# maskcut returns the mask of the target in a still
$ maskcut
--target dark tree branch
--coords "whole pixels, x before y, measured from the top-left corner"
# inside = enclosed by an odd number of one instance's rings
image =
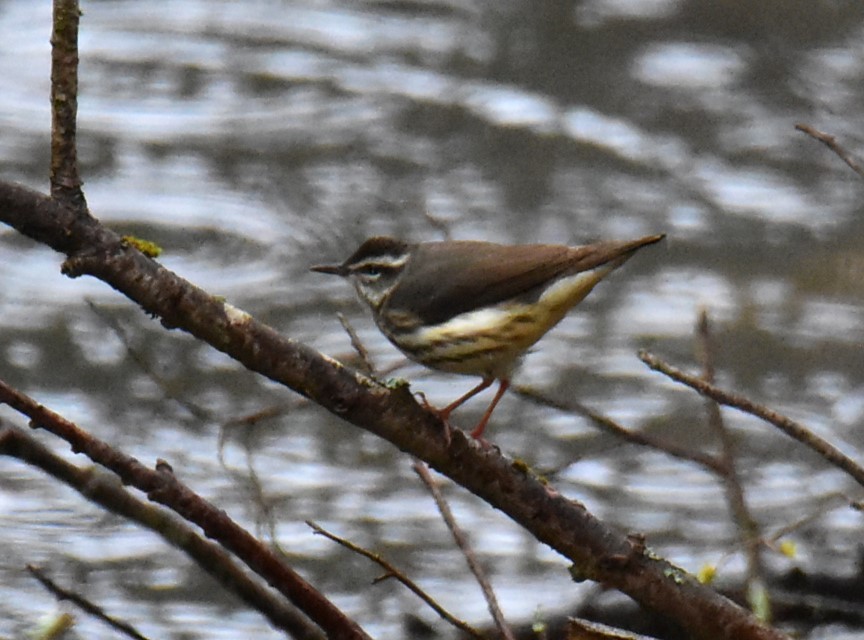
[[[82,191],[77,159],[77,142],[78,58],[78,28],[81,13],[78,0],[53,0],[53,16],[51,82],[52,129],[51,136],[51,167],[50,171],[51,193],[54,198],[70,206],[81,215],[87,215],[87,205]]]
[[[752,615],[662,559],[657,558],[592,516],[581,503],[569,500],[493,448],[486,450],[457,429],[448,445],[440,419],[417,404],[407,386],[387,386],[349,370],[337,362],[295,341],[283,337],[238,309],[210,295],[120,241],[119,237],[92,218],[83,219],[50,198],[22,187],[0,182],[0,220],[69,256],[62,269],[69,276],[93,275],[121,292],[169,327],[179,328],[223,351],[249,368],[300,393],[336,415],[387,440],[405,452],[419,458],[496,507],[574,563],[574,574],[623,591],[645,606],[678,622],[692,637],[710,639],[783,638],[781,633],[761,625]]]
[[[325,631],[329,638],[349,640],[368,640],[369,636],[356,624],[284,562],[282,557],[264,545],[234,522],[227,514],[196,494],[177,479],[166,462],[157,462],[155,471],[146,467],[133,457],[121,453],[0,380],[0,402],[29,417],[34,427],[44,429],[68,442],[75,453],[84,453],[92,460],[116,473],[125,484],[129,484],[146,493],[149,499],[164,505],[200,527],[206,536],[216,540],[291,601]]]
[[[300,613],[241,568],[220,545],[205,540],[182,521],[168,513],[165,509],[139,499],[122,486],[113,474],[80,468],[56,455],[24,430],[0,423],[0,455],[12,456],[37,468],[66,484],[94,503],[154,531],[172,545],[185,553],[224,587],[261,613],[276,627],[284,630],[299,640],[322,640],[323,636],[319,629]]]

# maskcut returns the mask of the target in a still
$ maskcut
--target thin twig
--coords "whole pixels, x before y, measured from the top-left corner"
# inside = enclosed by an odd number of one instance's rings
[[[140,633],[130,624],[109,615],[100,607],[79,594],[61,587],[52,580],[39,568],[31,564],[27,564],[26,569],[50,592],[59,600],[67,600],[74,604],[87,613],[104,622],[121,633],[137,640],[148,640],[148,638]]]
[[[368,349],[364,344],[348,318],[343,313],[338,313],[337,316],[344,329],[348,334],[353,348],[357,354],[358,358],[347,359],[343,360],[344,363],[358,369],[364,374],[375,377],[377,379],[382,379],[411,362],[406,358],[398,359],[394,362],[383,368],[379,368],[373,359]]]
[[[494,621],[502,636],[507,640],[514,640],[514,637],[503,615],[491,584],[477,559],[475,554],[466,536],[457,523],[447,502],[431,475],[427,466],[423,461],[415,459],[412,466],[415,471],[430,492],[439,510],[457,545],[464,556],[470,569],[481,588]]]
[[[197,420],[201,422],[208,422],[214,419],[214,415],[208,410],[183,397],[177,393],[172,384],[159,374],[144,355],[134,346],[133,342],[125,328],[118,319],[100,308],[94,301],[87,299],[85,301],[91,310],[102,322],[106,324],[123,345],[127,354],[139,368],[159,389],[164,397],[177,403],[187,411]]]
[[[351,344],[362,362],[364,369],[364,373],[373,374],[377,371],[375,364],[368,350],[363,343],[356,331],[353,327],[350,322],[344,314],[338,312],[337,316],[343,328],[349,336]]]
[[[571,400],[566,401],[554,399],[531,387],[523,385],[519,385],[510,388],[519,395],[544,406],[549,407],[569,413],[580,415],[590,420],[601,429],[631,443],[662,451],[674,457],[699,464],[715,473],[722,474],[724,470],[722,461],[709,454],[684,448],[672,442],[644,433],[630,430],[610,418],[591,409],[577,401]]]
[[[568,620],[567,639],[590,640],[656,640],[656,638],[634,633],[592,621],[578,618],[571,618]]]
[[[423,218],[429,223],[432,228],[438,231],[442,234],[444,240],[452,240],[452,231],[451,226],[448,221],[429,212],[428,209],[423,209]]]
[[[666,363],[647,351],[641,350],[638,355],[640,359],[650,368],[661,373],[678,382],[690,387],[702,395],[713,399],[721,404],[735,408],[752,415],[775,426],[797,441],[812,449],[830,463],[844,471],[864,487],[864,469],[834,446],[814,433],[804,425],[766,407],[739,395],[721,389]]]
[[[306,524],[317,534],[321,535],[356,553],[365,557],[379,565],[387,572],[380,580],[391,577],[396,579],[421,599],[443,619],[471,636],[482,640],[486,637],[467,623],[454,616],[441,606],[437,601],[406,575],[388,561],[376,553],[359,546],[324,529],[314,521],[306,520]]]
[[[834,136],[818,130],[811,126],[803,123],[797,123],[794,128],[810,136],[826,145],[835,153],[854,171],[860,176],[864,178],[864,169],[858,162],[843,146],[839,144]]]
[[[747,594],[764,593],[764,584],[761,548],[762,533],[749,508],[736,466],[736,453],[733,438],[725,423],[717,401],[706,397],[706,408],[709,424],[721,442],[721,458],[725,471],[721,476],[730,510],[738,526],[741,543],[746,554],[747,574]],[[708,314],[705,309],[700,309],[697,325],[697,349],[702,365],[704,381],[714,385],[715,373],[713,350]],[[768,599],[763,599],[760,603],[750,602],[764,609],[758,612],[763,619],[768,619],[770,612],[764,610]],[[758,607],[752,606],[755,611]]]

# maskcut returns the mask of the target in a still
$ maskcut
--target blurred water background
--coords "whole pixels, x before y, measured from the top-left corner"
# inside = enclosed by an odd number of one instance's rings
[[[695,448],[717,449],[699,398],[646,369],[634,355],[643,347],[695,371],[693,327],[700,307],[708,310],[713,324],[719,382],[794,416],[859,460],[864,446],[863,182],[823,146],[793,129],[797,121],[816,125],[864,156],[864,4],[857,0],[605,0],[559,1],[427,0],[180,0],[170,3],[83,1],[79,148],[85,192],[93,213],[116,230],[153,240],[164,248],[163,264],[298,340],[338,357],[352,351],[335,314],[346,313],[377,362],[440,404],[456,398],[476,380],[430,373],[404,360],[379,334],[347,285],[307,271],[313,263],[341,260],[366,236],[385,233],[415,240],[451,238],[575,243],[666,232],[667,243],[644,251],[602,285],[528,356],[517,380],[562,400],[577,400],[620,421]],[[482,625],[487,607],[406,456],[178,332],[169,332],[99,281],[61,277],[58,254],[0,229],[0,377],[145,462],[168,459],[183,480],[262,536],[274,535],[302,572],[378,638],[409,637],[402,624],[408,614],[443,629],[430,610],[396,583],[369,584],[380,571],[310,532],[306,519],[387,555],[455,614]],[[233,600],[156,536],[108,515],[17,461],[1,459],[0,475],[0,636],[19,636],[56,605],[22,568],[34,562],[155,638],[280,637],[265,621]],[[727,580],[741,576],[743,561],[721,487],[704,469],[605,436],[584,419],[508,395],[493,420],[489,436],[506,452],[545,472],[560,490],[625,531],[642,531],[654,550],[690,571],[715,562]],[[754,513],[769,534],[809,517],[787,537],[799,546],[796,558],[768,554],[768,568],[853,572],[862,519],[844,503],[861,492],[843,475],[762,423],[726,410],[740,449],[741,472]],[[0,10],[0,176],[48,190],[50,2],[1,0]],[[564,560],[472,496],[446,482],[444,491],[490,573],[506,615],[514,621],[542,618],[601,594],[594,585],[571,583]],[[276,417],[247,427],[228,426],[232,419],[276,406]],[[98,623],[79,615],[80,637],[112,637]],[[486,398],[457,412],[456,422],[470,428]],[[840,637],[844,629],[826,625],[809,637]],[[0,418],[22,423],[3,406]]]

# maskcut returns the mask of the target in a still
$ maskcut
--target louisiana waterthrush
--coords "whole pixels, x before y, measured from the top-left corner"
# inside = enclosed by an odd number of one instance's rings
[[[662,240],[665,235],[654,235],[628,241],[613,241],[573,247],[547,244],[509,245],[471,241],[447,241],[412,244],[388,237],[371,237],[341,264],[313,266],[312,271],[346,277],[370,308],[379,330],[409,358],[427,367],[453,373],[482,376],[482,382],[443,409],[436,410],[446,423],[452,411],[499,379],[499,390],[471,434],[479,440],[497,403],[508,388],[513,371],[526,351],[555,325],[607,275],[625,262],[639,249]]]

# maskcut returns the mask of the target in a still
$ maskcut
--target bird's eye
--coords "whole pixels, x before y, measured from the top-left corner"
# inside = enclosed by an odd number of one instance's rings
[[[362,276],[362,277],[368,281],[373,281],[379,279],[386,271],[386,269],[380,265],[367,265],[358,271]]]

